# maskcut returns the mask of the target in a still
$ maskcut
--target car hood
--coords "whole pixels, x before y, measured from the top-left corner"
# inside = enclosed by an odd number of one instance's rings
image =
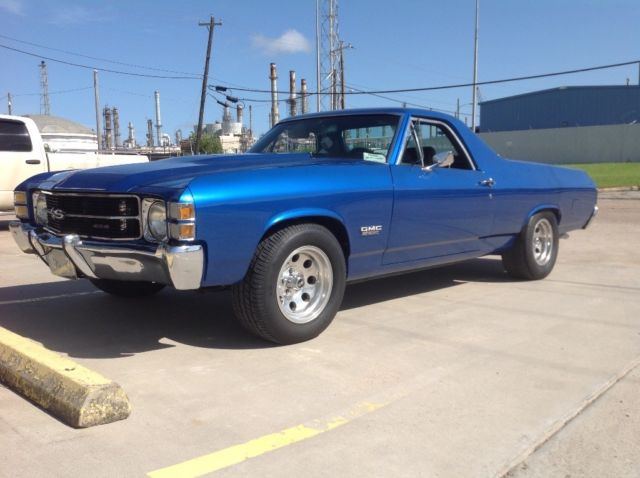
[[[161,160],[148,163],[111,166],[85,170],[69,171],[53,175],[39,186],[45,189],[72,191],[76,190],[102,192],[154,192],[159,194],[167,190],[183,190],[195,177],[227,171],[247,169],[251,170],[268,169],[327,162],[327,159],[312,158],[309,154],[245,154],[235,155],[192,156]]]

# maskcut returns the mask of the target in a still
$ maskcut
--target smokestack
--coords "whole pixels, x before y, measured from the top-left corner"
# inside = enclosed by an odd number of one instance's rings
[[[113,122],[113,132],[115,148],[117,149],[121,147],[120,127],[119,120],[119,115],[118,108],[114,107],[112,110]]]
[[[289,99],[290,111],[290,116],[296,116],[296,73],[292,69],[289,73],[289,83],[290,95]]]
[[[103,110],[105,129],[105,149],[110,150],[112,147],[112,128],[111,109],[106,105]]]
[[[306,79],[301,79],[301,114],[306,114],[308,110],[307,97],[307,84]]]
[[[135,135],[135,130],[132,122],[128,122],[128,138],[127,142],[130,148],[134,148],[136,146]]]
[[[271,99],[272,103],[270,121],[271,119],[271,126],[273,126],[279,122],[279,112],[277,90],[277,71],[275,63],[271,63],[270,66],[271,93]]]
[[[237,122],[241,124],[243,123],[243,105],[239,103],[238,103],[236,108],[237,118]]]
[[[147,146],[150,147],[154,147],[153,125],[152,121],[153,120],[149,119],[147,121]]]
[[[154,93],[155,97],[156,120],[157,138],[157,142],[160,147],[162,144],[162,140],[161,133],[162,126],[160,110],[160,96],[159,91],[156,90]]]

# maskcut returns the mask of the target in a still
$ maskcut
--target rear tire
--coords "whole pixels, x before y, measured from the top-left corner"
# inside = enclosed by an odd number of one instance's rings
[[[518,279],[537,280],[546,277],[552,270],[556,262],[559,246],[559,238],[556,215],[549,211],[543,211],[532,216],[515,241],[513,247],[502,255],[503,266],[510,276]]]
[[[233,305],[236,316],[243,327],[252,333],[266,340],[280,344],[293,344],[313,339],[327,328],[337,313],[343,298],[346,279],[345,258],[340,244],[330,231],[318,224],[302,224],[291,226],[276,232],[265,238],[258,247],[245,278],[232,288]]]
[[[162,290],[165,286],[164,284],[149,282],[121,281],[104,279],[89,279],[94,286],[101,290],[114,296],[130,298],[135,297],[143,297],[152,295]]]

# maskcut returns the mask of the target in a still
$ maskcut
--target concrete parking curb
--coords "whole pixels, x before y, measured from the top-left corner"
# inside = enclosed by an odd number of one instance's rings
[[[118,384],[68,359],[46,349],[35,342],[0,327],[0,380],[10,388],[28,398],[65,423],[73,427],[80,428],[109,423],[127,418],[131,411],[130,403],[125,393]]]

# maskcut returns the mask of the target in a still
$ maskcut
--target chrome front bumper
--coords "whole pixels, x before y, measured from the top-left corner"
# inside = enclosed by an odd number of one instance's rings
[[[15,241],[23,252],[37,254],[49,267],[52,273],[65,278],[74,279],[81,277],[116,280],[156,282],[170,285],[180,290],[200,289],[204,266],[204,251],[201,245],[190,245],[172,246],[161,244],[154,250],[144,247],[111,245],[104,242],[86,241],[81,240],[78,235],[55,236],[46,232],[39,232],[31,226],[17,221],[9,223],[10,231]]]

